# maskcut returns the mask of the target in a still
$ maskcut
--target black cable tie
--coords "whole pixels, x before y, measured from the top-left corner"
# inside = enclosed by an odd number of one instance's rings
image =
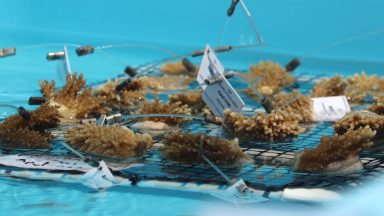
[[[1,48],[0,51],[0,58],[5,57],[12,56],[16,55],[16,48]]]
[[[182,61],[183,66],[189,71],[187,72],[191,72],[193,73],[197,70],[196,69],[195,65],[186,58],[183,58]]]
[[[65,52],[64,51],[60,51],[58,52],[50,52],[48,53],[46,58],[48,58],[46,59],[50,61],[54,60],[57,60],[64,59],[65,55]]]
[[[297,58],[295,58],[291,60],[285,67],[287,72],[293,72],[301,63],[299,59]]]
[[[89,45],[85,46],[79,47],[76,49],[76,52],[78,56],[82,56],[94,53],[95,50],[93,46]]]
[[[227,11],[227,15],[228,17],[232,16],[235,10],[237,3],[238,5],[239,0],[232,0],[231,4]]]
[[[127,66],[124,71],[124,73],[130,76],[131,77],[135,77],[138,73],[138,71],[134,68],[130,66]]]
[[[27,111],[24,107],[20,106],[19,108],[18,106],[18,113],[22,118],[26,120],[30,120],[31,118],[29,111]]]
[[[215,48],[215,52],[219,53],[222,52],[226,52],[231,51],[233,47],[231,46],[222,46],[224,47],[219,47]]]
[[[264,97],[264,98],[260,100],[260,102],[263,107],[267,113],[271,113],[273,109],[272,102],[266,97]]]
[[[46,102],[47,102],[48,99],[45,97],[30,97],[28,101],[28,105],[40,105]]]
[[[116,91],[120,91],[124,89],[126,87],[130,85],[132,81],[129,77],[128,79],[125,80],[116,86],[115,89]]]
[[[193,52],[192,51],[191,57],[195,57],[204,55],[204,50],[197,50]]]

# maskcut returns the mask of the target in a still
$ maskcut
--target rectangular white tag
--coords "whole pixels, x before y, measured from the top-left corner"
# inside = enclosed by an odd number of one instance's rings
[[[247,204],[263,202],[270,200],[262,196],[258,194],[254,193],[254,191],[250,188],[248,188],[244,181],[241,179],[235,183],[224,190],[216,192],[212,192],[211,195],[235,204]],[[244,190],[246,188],[248,189]]]
[[[344,117],[347,113],[351,111],[348,101],[346,97],[347,96],[334,96],[332,97],[324,97],[312,98],[313,106],[313,113],[314,121],[336,121]]]
[[[106,188],[110,187],[114,185],[115,180],[113,175],[103,160],[99,162],[99,166],[98,168],[94,168],[90,170],[82,176],[83,182],[82,180],[82,184],[91,188],[97,189],[102,188]]]
[[[209,45],[207,45],[205,51],[199,71],[197,79],[203,90],[203,99],[215,116],[223,116],[224,110],[229,109],[236,112],[240,112],[245,104],[244,103],[241,98],[224,76],[224,68],[212,50]],[[213,78],[217,77],[221,80],[211,84],[206,84],[205,81]]]

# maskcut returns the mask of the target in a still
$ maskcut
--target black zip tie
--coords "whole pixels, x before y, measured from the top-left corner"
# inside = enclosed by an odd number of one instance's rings
[[[115,88],[116,91],[120,91],[124,89],[125,87],[129,86],[132,82],[133,81],[129,78],[125,80],[115,87]]]
[[[65,55],[65,52],[64,51],[60,51],[58,52],[50,52],[48,53],[46,58],[48,58],[46,59],[50,61],[53,60],[57,60],[64,59]]]
[[[263,107],[267,113],[271,113],[273,109],[272,102],[266,97],[265,97],[261,99],[260,102]]]
[[[130,76],[131,77],[135,77],[138,73],[138,71],[134,68],[130,66],[127,66],[124,71],[124,73]]]
[[[28,101],[28,105],[40,105],[46,102],[47,102],[48,99],[45,97],[30,97]]]
[[[132,182],[131,183],[132,186],[136,186],[138,184],[139,180],[140,180],[138,175],[134,174],[135,175],[131,175],[128,179]]]
[[[222,47],[218,47],[213,50],[218,53],[231,51],[233,48],[232,46],[224,46]]]
[[[239,0],[232,0],[231,4],[227,11],[227,15],[228,17],[232,16],[235,10],[237,3],[238,5]]]
[[[213,50],[218,53],[223,52],[227,52],[232,50],[234,48],[231,46],[225,46],[221,47],[218,47]],[[197,50],[191,53],[191,57],[195,57],[199,56],[204,55],[204,50]]]
[[[293,72],[301,63],[299,59],[297,58],[295,58],[291,60],[285,67],[287,72]]]
[[[18,106],[18,113],[22,118],[26,120],[30,120],[31,118],[29,111],[27,111],[24,107],[20,106],[19,108]]]
[[[13,56],[16,55],[16,48],[3,48],[1,49],[0,50],[0,58],[5,57]]]
[[[195,65],[186,58],[183,58],[182,61],[183,66],[188,70],[188,72],[194,73],[196,70],[196,69]]]
[[[76,52],[78,56],[82,56],[94,53],[95,49],[93,46],[89,45],[85,46],[79,47],[76,49]]]

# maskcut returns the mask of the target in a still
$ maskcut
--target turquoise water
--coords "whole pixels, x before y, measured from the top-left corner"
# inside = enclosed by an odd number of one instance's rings
[[[204,47],[206,43],[216,45],[222,27],[225,22],[225,12],[229,3],[218,0],[207,2],[202,0],[194,1],[178,1],[172,0],[143,2],[87,0],[81,1],[55,1],[41,0],[37,2],[18,0],[5,0],[0,3],[2,7],[2,17],[0,21],[0,47],[16,46],[19,50],[16,57],[0,59],[0,101],[17,105],[24,105],[29,96],[38,95],[38,80],[47,79],[58,79],[55,62],[45,61],[45,53],[62,49],[63,44],[88,44],[99,45],[123,43],[138,44],[149,44],[163,47],[180,54]],[[316,1],[292,0],[288,1],[266,0],[254,2],[248,0],[247,3],[268,46],[263,48],[241,50],[219,56],[226,67],[247,69],[249,64],[265,59],[272,59],[284,63],[296,56],[304,56],[313,53],[303,64],[297,72],[309,71],[314,74],[326,72],[330,75],[336,73],[348,74],[365,70],[372,73],[384,74],[384,66],[382,45],[384,42],[382,10],[384,3],[377,1]],[[15,215],[60,214],[88,215],[212,215],[214,211],[220,209],[228,214],[250,214],[254,209],[248,210],[223,203],[207,195],[196,193],[186,193],[162,190],[116,187],[105,191],[94,191],[81,185],[69,184],[45,181],[31,181],[2,178],[0,184],[2,213],[11,213]],[[89,82],[96,82],[120,74],[126,65],[137,65],[154,60],[169,57],[169,54],[156,50],[133,47],[113,49],[92,55],[79,58],[75,55],[73,47],[69,47],[72,70],[84,73]],[[241,45],[255,42],[255,35],[250,29],[243,14],[231,18],[223,44]],[[300,210],[304,212],[326,208],[324,207],[276,202],[251,206],[266,214],[278,214]],[[12,110],[0,109],[0,116],[8,116]],[[52,44],[36,47],[29,47],[33,44]]]

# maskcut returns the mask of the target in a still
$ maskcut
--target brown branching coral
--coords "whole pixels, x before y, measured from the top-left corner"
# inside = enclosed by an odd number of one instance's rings
[[[313,121],[313,106],[311,98],[309,96],[303,95],[298,91],[294,90],[291,94],[283,93],[274,96],[272,101],[272,105],[275,110],[283,110],[289,113],[293,113],[298,115],[299,117],[299,122],[302,123],[308,123]]]
[[[204,162],[200,154],[201,153],[215,164],[220,165],[227,165],[235,163],[240,161],[243,157],[243,153],[239,145],[238,139],[230,140],[223,139],[202,134],[194,134],[173,132],[165,136],[165,138],[161,141],[164,145],[162,152],[167,159],[187,164],[191,164],[200,163]],[[202,150],[200,153],[200,149]]]
[[[146,88],[156,91],[172,90],[185,89],[191,82],[195,80],[195,78],[189,76],[181,75],[176,76],[172,75],[169,75],[158,77],[143,76],[136,79],[140,84]]]
[[[141,155],[144,151],[152,146],[153,142],[152,137],[147,134],[141,134],[135,133],[126,127],[122,126],[105,126],[93,124],[85,124],[69,129],[65,137],[66,142],[73,147],[81,151],[88,153],[111,157],[115,157],[120,158]]]
[[[182,103],[180,102],[164,104],[161,104],[159,100],[155,100],[157,101],[147,103],[140,109],[135,113],[140,114],[187,114],[187,115],[191,114],[191,108],[190,108],[186,105],[182,105]],[[166,123],[170,125],[174,125],[182,123],[188,120],[189,119],[184,118],[170,117],[146,117],[145,120],[148,120],[158,122],[162,122]]]
[[[244,75],[248,80],[261,94],[266,95],[271,95],[280,92],[283,87],[289,86],[293,84],[296,80],[291,74],[287,72],[285,68],[278,64],[271,61],[264,61],[266,62],[260,61],[256,66],[252,65],[250,66],[251,70],[251,74],[246,74]],[[255,94],[253,89],[250,88],[246,91],[251,95]]]
[[[282,111],[275,111],[269,114],[265,113],[259,113],[255,116],[249,117],[244,116],[238,113],[233,112],[227,109],[224,113],[224,122],[225,126],[232,134],[241,139],[252,140],[278,140],[290,137],[295,136],[305,131],[305,129],[299,126],[298,116],[295,114]]]
[[[200,91],[188,91],[188,92],[172,95],[169,96],[169,103],[179,103],[179,102],[183,105],[187,105],[191,108],[192,112],[192,113],[197,114],[205,113],[209,114],[210,113],[209,109],[206,105],[202,98],[202,92]]]
[[[338,96],[345,95],[352,104],[360,104],[366,102],[367,96],[371,96],[375,97],[383,91],[383,87],[384,79],[381,79],[374,75],[368,77],[364,71],[360,74],[355,74],[345,80],[339,76],[335,76],[330,79],[325,79],[316,84],[314,88],[311,92],[311,96],[315,97],[334,96]]]
[[[104,106],[105,97],[93,96],[92,93],[92,88],[87,88],[83,89],[86,82],[81,73],[78,77],[76,73],[74,74],[68,74],[66,78],[66,82],[64,86],[59,90],[55,91],[55,81],[51,81],[51,83],[47,81],[40,81],[41,93],[42,91],[43,95],[49,99],[50,105],[54,106],[59,105],[59,111],[64,118],[76,118],[78,119],[90,116],[97,116],[108,111]]]
[[[5,122],[0,123],[0,144],[9,147],[15,147],[38,148],[42,148],[49,147],[47,140],[49,138],[49,134],[45,133],[43,130],[53,128],[58,126],[60,121],[60,115],[58,111],[55,107],[51,107],[45,103],[38,108],[34,111],[30,112],[31,119],[27,120],[18,115],[11,116],[4,121]]]
[[[350,129],[358,129],[362,127],[366,127],[367,126],[373,130],[378,130],[384,128],[384,116],[381,116],[374,113],[372,113],[360,111],[361,112],[354,112],[349,114],[345,116],[341,119],[335,122],[334,129],[337,134],[343,134]]]
[[[293,168],[297,171],[306,172],[334,172],[341,171],[348,168],[348,166],[354,165],[356,162],[360,162],[358,157],[360,152],[364,149],[370,148],[373,144],[371,140],[377,133],[368,126],[355,130],[352,128],[348,129],[346,133],[342,135],[336,135],[329,137],[323,136],[318,147],[311,149],[304,149],[304,151],[296,155],[296,161]]]
[[[384,115],[384,103],[380,102],[372,104],[369,106],[368,105],[368,110],[375,113],[380,115]]]
[[[28,128],[10,128],[5,125],[1,124],[0,127],[0,146],[10,148],[47,148],[50,146],[48,142],[47,136],[36,131],[34,131]]]
[[[341,77],[339,76],[335,76],[329,79],[324,79],[317,83],[311,91],[310,94],[313,97],[317,97],[336,96],[340,96],[345,95],[346,90],[347,86],[347,82]]]
[[[142,83],[134,80],[131,84],[119,91],[116,91],[116,87],[122,80],[117,79],[113,81],[109,81],[101,86],[95,89],[93,93],[94,96],[100,96],[105,98],[105,102],[106,106],[113,109],[126,110],[130,110],[135,107],[145,102],[145,95],[144,91],[142,91],[144,87],[143,87]]]
[[[367,76],[365,72],[364,71],[360,74],[355,74],[347,79],[348,85],[347,92],[347,96],[349,100],[354,102],[357,103],[364,103],[366,100],[366,95],[370,95],[374,96],[376,92],[380,92],[382,90],[380,84],[380,79],[376,76],[375,75],[371,76]]]
[[[182,74],[187,75],[191,73],[185,66],[182,61],[176,61],[178,62],[174,62],[168,63],[163,65],[160,70],[164,73],[166,74],[173,75],[180,75]]]

